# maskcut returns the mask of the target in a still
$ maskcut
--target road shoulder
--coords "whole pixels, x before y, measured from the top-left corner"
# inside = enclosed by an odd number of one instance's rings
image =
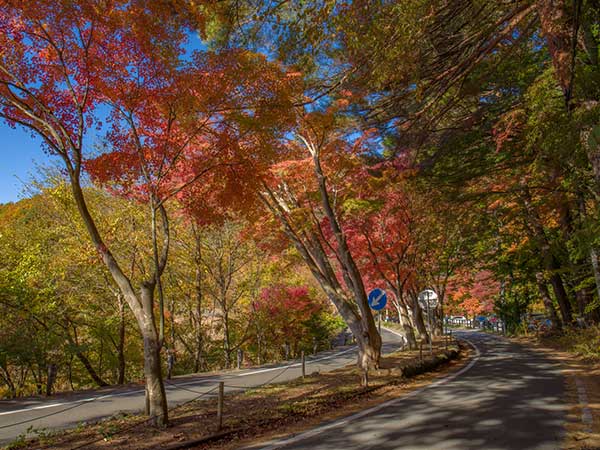
[[[559,345],[555,339],[549,338],[542,338],[535,336],[508,337],[510,341],[531,347],[543,353],[550,359],[560,364],[565,378],[565,401],[568,406],[567,419],[565,425],[565,437],[562,448],[566,450],[587,450],[600,448],[600,362],[584,358],[567,351]]]

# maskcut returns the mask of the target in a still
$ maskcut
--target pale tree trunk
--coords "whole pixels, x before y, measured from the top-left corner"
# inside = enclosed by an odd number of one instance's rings
[[[403,290],[407,280],[401,277],[400,265],[399,261],[403,259],[407,249],[406,248],[401,255],[397,255],[397,260],[394,265],[394,271],[395,281],[392,277],[388,277],[378,266],[378,271],[380,276],[395,295],[392,301],[398,312],[399,324],[402,326],[409,349],[413,349],[417,347],[416,338],[403,293]],[[371,240],[368,235],[368,233],[364,233],[365,238],[372,258],[377,261],[378,256],[372,245]]]
[[[195,282],[196,318],[196,351],[194,365],[194,371],[198,372],[204,369],[203,357],[203,345],[202,322],[202,306],[203,300],[202,281],[202,260],[201,237],[198,231],[195,227],[193,228],[195,243]]]
[[[117,383],[122,385],[125,381],[125,373],[126,369],[125,352],[126,329],[125,312],[125,307],[124,302],[121,295],[119,297],[119,337],[117,345],[118,369],[118,378]]]
[[[397,291],[393,294],[395,295],[394,304],[398,312],[399,322],[403,330],[409,349],[413,349],[417,348],[417,343],[416,338],[409,314],[408,309],[401,295]]]
[[[65,162],[69,171],[73,195],[81,217],[93,242],[103,261],[135,316],[144,341],[144,370],[146,381],[146,410],[150,417],[153,425],[162,427],[168,425],[168,410],[160,363],[160,346],[153,309],[154,305],[154,293],[156,277],[142,285],[139,296],[135,293],[130,280],[124,273],[116,260],[104,242],[88,209],[79,180],[79,166],[73,167],[67,158]],[[165,257],[164,253],[160,263],[164,267]]]
[[[346,300],[342,300],[337,298],[335,300],[330,298],[346,322],[356,340],[358,351],[357,365],[362,368],[378,368],[381,348],[381,339],[378,333],[374,335],[360,318],[358,314],[350,307],[350,303]],[[369,311],[368,313],[374,323],[373,317]],[[377,338],[375,341],[371,338],[374,336]]]
[[[425,324],[423,315],[423,311],[418,303],[416,293],[410,295],[411,303],[411,307],[413,323],[418,333],[420,338],[428,342],[430,341],[430,337]]]
[[[83,151],[83,144],[87,123],[85,116],[90,110],[91,101],[89,79],[80,84],[82,91],[76,90],[69,80],[70,69],[63,62],[57,70],[63,72],[65,85],[72,95],[76,112],[68,125],[62,118],[54,115],[53,110],[33,96],[27,89],[23,89],[28,83],[11,75],[19,90],[28,100],[23,100],[16,97],[3,95],[3,100],[9,99],[7,104],[13,106],[25,114],[27,120],[16,120],[21,124],[42,137],[52,153],[60,157],[68,174],[73,197],[81,219],[95,248],[135,316],[143,336],[146,359],[147,389],[153,414],[152,422],[157,425],[166,425],[168,420],[166,397],[160,374],[160,342],[157,338],[153,309],[153,293],[165,267],[168,245],[163,246],[156,273],[142,287],[141,293],[136,293],[131,282],[106,244],[89,210],[81,185],[81,176],[84,162]],[[128,121],[137,139],[136,143],[138,154],[143,162],[144,149],[136,131],[132,114],[124,114],[124,119]],[[164,208],[161,202],[158,207],[163,223],[163,230],[166,245],[168,244],[168,225]],[[149,188],[154,181],[143,166],[143,177]],[[10,120],[15,119],[3,109],[0,115]],[[153,238],[153,245],[157,242]]]
[[[223,349],[225,360],[225,367],[230,369],[231,363],[231,344],[230,340],[229,317],[229,312],[224,310],[223,315]]]
[[[589,248],[589,257],[591,268],[595,283],[596,293],[600,300],[600,270],[598,262],[598,256],[593,243],[590,243]],[[583,218],[587,217],[587,213],[585,199],[583,193],[579,191],[578,196],[579,215]],[[598,188],[600,188],[600,167],[594,167],[594,172],[596,179]],[[600,312],[596,307],[593,318],[591,319],[598,321],[598,316]],[[591,147],[586,139],[585,146]],[[600,144],[597,146],[600,151]],[[600,158],[596,162],[600,163]],[[589,147],[588,149],[588,155],[589,153]]]
[[[144,372],[146,383],[146,413],[152,418],[152,422],[158,426],[162,426],[166,425],[166,417],[168,410],[161,366],[161,346],[153,310],[151,307],[153,305],[154,285],[147,283],[141,287],[141,299],[144,306],[144,311],[142,317],[138,321],[142,334],[144,345]]]
[[[284,183],[279,187],[280,191],[275,192],[263,183],[265,193],[259,193],[259,197],[283,227],[284,232],[292,242],[327,296],[333,304],[352,332],[357,342],[358,354],[357,365],[362,368],[378,367],[381,353],[381,339],[368,304],[367,297],[360,273],[350,252],[344,235],[330,201],[325,179],[320,166],[318,150],[308,140],[303,139],[314,161],[314,170],[321,196],[321,203],[328,219],[337,244],[336,255],[347,290],[342,287],[326,252],[323,247],[324,235],[320,222],[313,217],[312,223],[313,229],[307,228],[305,224],[296,229],[295,220],[289,215],[297,205],[297,201]],[[349,290],[353,301],[349,300]]]
[[[341,264],[342,273],[346,285],[352,292],[360,313],[358,317],[361,324],[361,337],[356,336],[359,347],[359,367],[378,367],[381,350],[381,339],[370,308],[368,302],[366,291],[363,283],[361,274],[347,244],[346,236],[341,227],[336,213],[332,204],[327,186],[327,180],[321,167],[320,154],[320,148],[313,143],[309,138],[299,135],[299,137],[305,145],[313,160],[315,177],[318,183],[322,206],[327,217],[338,247],[337,254]]]
[[[596,287],[598,298],[600,298],[600,271],[598,261],[598,256],[596,251],[594,247],[592,246],[591,245],[590,252],[590,257],[591,263],[593,270]]]
[[[357,363],[359,367],[378,367],[381,347],[381,339],[377,331],[373,317],[367,310],[368,317],[363,318],[353,302],[349,301],[323,248],[318,236],[314,233],[302,230],[298,231],[294,228],[292,220],[288,216],[288,209],[281,199],[264,184],[265,194],[259,196],[263,202],[280,222],[283,227],[285,233],[290,239],[324,292],[336,308],[338,312],[350,329],[356,340],[359,352]],[[368,326],[369,320],[372,325]]]
[[[162,284],[162,279],[161,258],[166,260],[168,254],[169,242],[169,237],[168,222],[166,218],[166,212],[164,208],[152,194],[150,203],[153,257],[154,269],[153,289],[157,289],[158,297],[159,325],[158,337],[161,349],[164,343],[165,331],[164,296]],[[161,214],[163,227],[165,227],[164,233],[166,242],[163,245],[163,251],[162,255],[159,254],[158,235],[157,212]]]

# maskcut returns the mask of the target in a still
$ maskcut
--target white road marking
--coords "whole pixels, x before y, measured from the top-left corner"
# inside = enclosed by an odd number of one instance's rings
[[[145,389],[133,390],[120,393],[114,393],[67,402],[60,402],[36,406],[10,411],[0,412],[0,416],[16,414],[31,411],[70,405],[81,403],[85,403],[108,398],[143,393]],[[289,366],[278,366],[270,368],[262,369],[249,372],[237,374],[228,374],[225,376],[241,377],[283,369]],[[165,386],[166,390],[175,389],[179,386],[184,386],[196,384],[200,382],[220,381],[223,378],[206,378],[183,383],[179,383]],[[339,356],[356,350],[356,346],[343,351],[316,359],[305,361],[309,364],[325,360],[334,358]],[[301,366],[301,362],[289,365],[290,368]]]
[[[143,393],[145,389],[140,389],[117,393],[113,393],[66,402],[60,402],[36,406],[10,411],[0,412],[0,416],[17,414],[31,411],[71,405],[82,403],[86,403],[109,398]],[[238,374],[227,374],[223,377],[231,376],[236,377],[243,377],[271,371],[280,370],[289,367],[284,365],[270,368],[256,370]],[[179,383],[165,386],[166,390],[172,390],[177,388],[177,386],[184,386],[196,384],[200,382],[220,381],[224,378],[205,378],[197,380],[183,383]],[[355,345],[349,349],[319,358],[305,361],[309,364],[338,357],[345,354],[357,350]],[[301,366],[301,362],[289,365],[290,368]],[[393,334],[399,335],[399,334],[386,328],[385,329]]]
[[[333,428],[348,424],[356,420],[381,410],[387,407],[400,403],[406,399],[416,396],[424,391],[446,383],[465,373],[473,367],[479,359],[482,354],[476,345],[467,339],[463,339],[472,346],[475,351],[475,355],[468,365],[456,372],[440,379],[422,388],[418,389],[400,397],[380,404],[374,407],[364,410],[352,415],[320,427],[315,428],[292,437],[265,443],[264,446],[258,446],[248,447],[248,450],[252,449],[269,450],[276,450],[284,447],[307,439],[313,437]]]

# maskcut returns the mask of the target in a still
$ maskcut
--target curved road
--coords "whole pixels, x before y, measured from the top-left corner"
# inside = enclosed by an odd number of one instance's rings
[[[144,390],[142,386],[126,386],[119,388],[109,388],[91,391],[86,391],[44,399],[35,398],[0,401],[0,444],[5,444],[28,432],[28,428],[41,429],[61,429],[75,426],[79,423],[93,421],[122,412],[140,412],[144,407]],[[219,381],[225,381],[225,391],[233,391],[275,382],[281,382],[301,377],[301,365],[298,361],[288,364],[272,365],[244,370],[181,377],[171,380],[166,386],[168,401],[170,407],[204,396],[213,395]],[[355,362],[357,357],[356,345],[328,352],[324,352],[306,359],[306,373],[329,371]],[[384,339],[383,352],[396,351],[402,342],[401,338],[395,333],[384,330],[382,334]]]
[[[564,380],[559,366],[540,353],[498,337],[471,331],[463,331],[456,334],[472,343],[478,353],[469,364],[459,371],[426,387],[354,415],[286,439],[253,447],[265,449],[308,450],[363,450],[367,449],[454,450],[482,449],[491,450],[518,450],[522,449],[555,450],[561,448],[566,409],[564,398]]]

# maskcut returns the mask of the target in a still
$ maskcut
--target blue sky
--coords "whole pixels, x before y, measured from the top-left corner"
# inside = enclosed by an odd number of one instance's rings
[[[0,118],[0,204],[17,201],[24,196],[24,184],[30,181],[36,174],[38,166],[46,166],[56,159],[44,153],[39,136],[34,137],[20,126],[13,130]],[[187,58],[194,51],[203,51],[208,49],[196,33],[190,33],[185,48]],[[94,136],[87,136],[86,140],[88,144],[93,140]]]
[[[32,137],[28,132],[21,128],[13,129],[0,119],[0,203],[4,203],[17,201],[22,197],[23,183],[29,181],[36,172],[36,165],[47,165],[51,158],[43,152],[40,139],[36,137]]]

